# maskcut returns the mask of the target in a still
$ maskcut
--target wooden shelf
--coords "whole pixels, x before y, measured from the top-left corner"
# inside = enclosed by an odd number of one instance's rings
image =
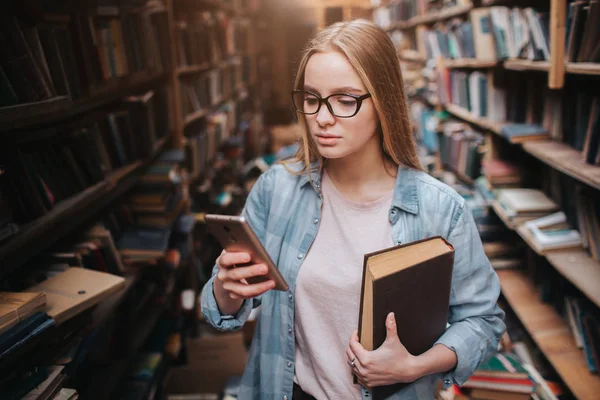
[[[460,59],[450,60],[444,59],[442,62],[444,67],[452,69],[455,68],[492,68],[497,66],[500,64],[496,61],[485,61],[474,59]]]
[[[386,30],[387,32],[398,29],[409,29],[413,27],[414,26],[409,19],[408,21],[398,21],[394,22],[387,27]]]
[[[531,234],[523,224],[527,219],[522,219],[516,223],[509,220],[503,211],[501,205],[496,201],[491,205],[494,211],[509,229],[516,231],[529,247],[539,255],[545,257],[552,266],[567,279],[593,302],[600,307],[600,263],[592,258],[586,251],[581,248],[565,249],[559,249],[543,251],[538,247]]]
[[[537,345],[568,387],[578,399],[597,399],[600,388],[600,378],[596,375],[590,373],[587,367],[582,350],[577,348],[569,326],[551,306],[540,301],[538,292],[533,284],[522,272],[515,270],[501,270],[496,272],[500,279],[503,294],[509,304]]]
[[[425,64],[427,63],[427,59],[423,57],[416,51],[409,50],[406,50],[398,52],[398,55],[401,60],[405,62],[409,62],[421,64]]]
[[[503,67],[506,69],[521,71],[541,71],[548,72],[551,64],[547,61],[534,61],[518,59],[510,59],[503,62]]]
[[[490,130],[498,134],[500,134],[502,124],[493,122],[486,119],[477,117],[467,110],[459,106],[451,104],[449,104],[444,107],[448,112],[459,118],[478,126],[484,129]]]
[[[580,248],[575,250],[566,250],[551,252],[545,255],[550,264],[590,299],[596,306],[600,307],[600,262],[595,260],[585,251]]]
[[[190,124],[202,118],[207,115],[207,111],[204,107],[204,109],[199,110],[187,115],[184,120],[184,128],[185,128]]]
[[[111,79],[102,84],[90,89],[88,97],[72,101],[61,97],[56,99],[34,104],[27,111],[21,106],[10,107],[14,112],[5,112],[0,107],[0,134],[12,134],[14,130],[28,128],[37,125],[52,123],[79,115],[106,104],[116,101],[125,96],[154,87],[166,79],[167,73],[157,73],[150,71],[141,71],[130,75],[119,78]]]
[[[565,70],[567,73],[574,74],[597,75],[600,75],[600,63],[567,63]]]
[[[151,156],[143,162],[139,161],[114,171],[104,180],[71,197],[55,205],[52,210],[45,215],[29,223],[22,226],[16,236],[0,247],[0,278],[12,273],[41,251],[59,240],[86,221],[134,185],[145,168],[161,153],[167,142],[168,137],[159,139]]]
[[[455,6],[447,8],[437,12],[431,13],[424,15],[411,18],[410,21],[413,26],[424,24],[431,24],[440,21],[452,18],[466,14],[470,12],[473,8],[472,3],[467,5]]]
[[[182,66],[177,68],[175,73],[179,76],[189,75],[196,74],[209,71],[214,67],[209,64],[210,63],[205,63],[200,65]]]
[[[530,154],[552,167],[600,191],[600,166],[596,166],[585,163],[581,153],[566,144],[554,141],[534,141],[523,143],[523,148]]]

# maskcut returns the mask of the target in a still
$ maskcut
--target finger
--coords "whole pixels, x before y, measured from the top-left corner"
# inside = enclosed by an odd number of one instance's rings
[[[349,363],[353,360],[355,356],[350,347],[347,347],[345,352],[346,352],[348,363]]]
[[[390,312],[387,316],[385,323],[386,329],[386,341],[395,341],[399,340],[397,330],[396,322],[395,320],[395,316],[393,312]]]
[[[350,343],[350,348],[355,355],[356,355],[358,360],[359,360],[364,364],[366,360],[369,356],[368,354],[369,352],[358,342],[358,338],[357,331],[355,330],[351,338]]]
[[[240,264],[247,263],[251,261],[251,257],[249,253],[245,252],[225,252],[220,255],[217,263],[220,267],[225,268],[230,268],[236,264]]]
[[[246,299],[258,296],[275,287],[275,282],[272,280],[267,280],[267,281],[255,284],[249,285],[238,282],[232,281],[227,281],[223,282],[223,288],[229,292],[237,295],[241,298],[245,298]]]
[[[268,271],[267,265],[261,264],[256,264],[246,267],[240,267],[224,271],[227,280],[238,281],[243,279],[247,279],[256,276],[260,276],[265,275]]]

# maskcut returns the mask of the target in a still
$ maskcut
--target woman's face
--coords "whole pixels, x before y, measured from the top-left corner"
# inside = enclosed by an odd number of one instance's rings
[[[362,102],[359,112],[351,118],[340,118],[332,115],[326,105],[322,104],[318,113],[311,115],[305,115],[311,136],[315,142],[321,155],[329,159],[337,159],[378,147],[380,140],[376,134],[378,120],[376,111],[371,98],[366,98]],[[338,52],[314,53],[306,64],[304,83],[304,90],[317,94],[322,98],[335,94],[342,94],[365,95],[367,91],[362,81],[345,56]],[[334,109],[348,109],[353,107],[351,102],[346,102],[344,98],[335,97],[329,99]],[[338,102],[337,106],[332,103]]]

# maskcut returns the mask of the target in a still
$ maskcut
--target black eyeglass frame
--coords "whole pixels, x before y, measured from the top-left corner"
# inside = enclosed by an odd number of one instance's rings
[[[317,94],[309,91],[303,90],[293,90],[291,93],[292,103],[297,111],[303,114],[308,115],[313,115],[317,114],[320,110],[322,104],[325,103],[330,113],[334,116],[338,118],[350,118],[355,116],[360,110],[363,100],[371,97],[371,93],[367,93],[363,95],[359,95],[344,93],[335,93],[323,98]],[[346,116],[340,116],[335,114],[331,105],[328,100],[331,97],[341,95],[346,96],[354,98],[357,102],[356,111],[352,115]],[[297,107],[294,101],[294,95],[298,93],[306,93],[315,96],[319,102],[319,103],[315,112],[305,112]]]

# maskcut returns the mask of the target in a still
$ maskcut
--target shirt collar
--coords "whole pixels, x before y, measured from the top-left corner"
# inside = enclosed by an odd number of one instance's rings
[[[413,214],[418,214],[418,192],[416,178],[418,171],[403,166],[399,166],[396,180],[392,202],[391,206]],[[322,170],[317,163],[312,163],[310,173],[303,173],[300,177],[300,186],[304,186],[312,180],[314,189],[320,193]]]

